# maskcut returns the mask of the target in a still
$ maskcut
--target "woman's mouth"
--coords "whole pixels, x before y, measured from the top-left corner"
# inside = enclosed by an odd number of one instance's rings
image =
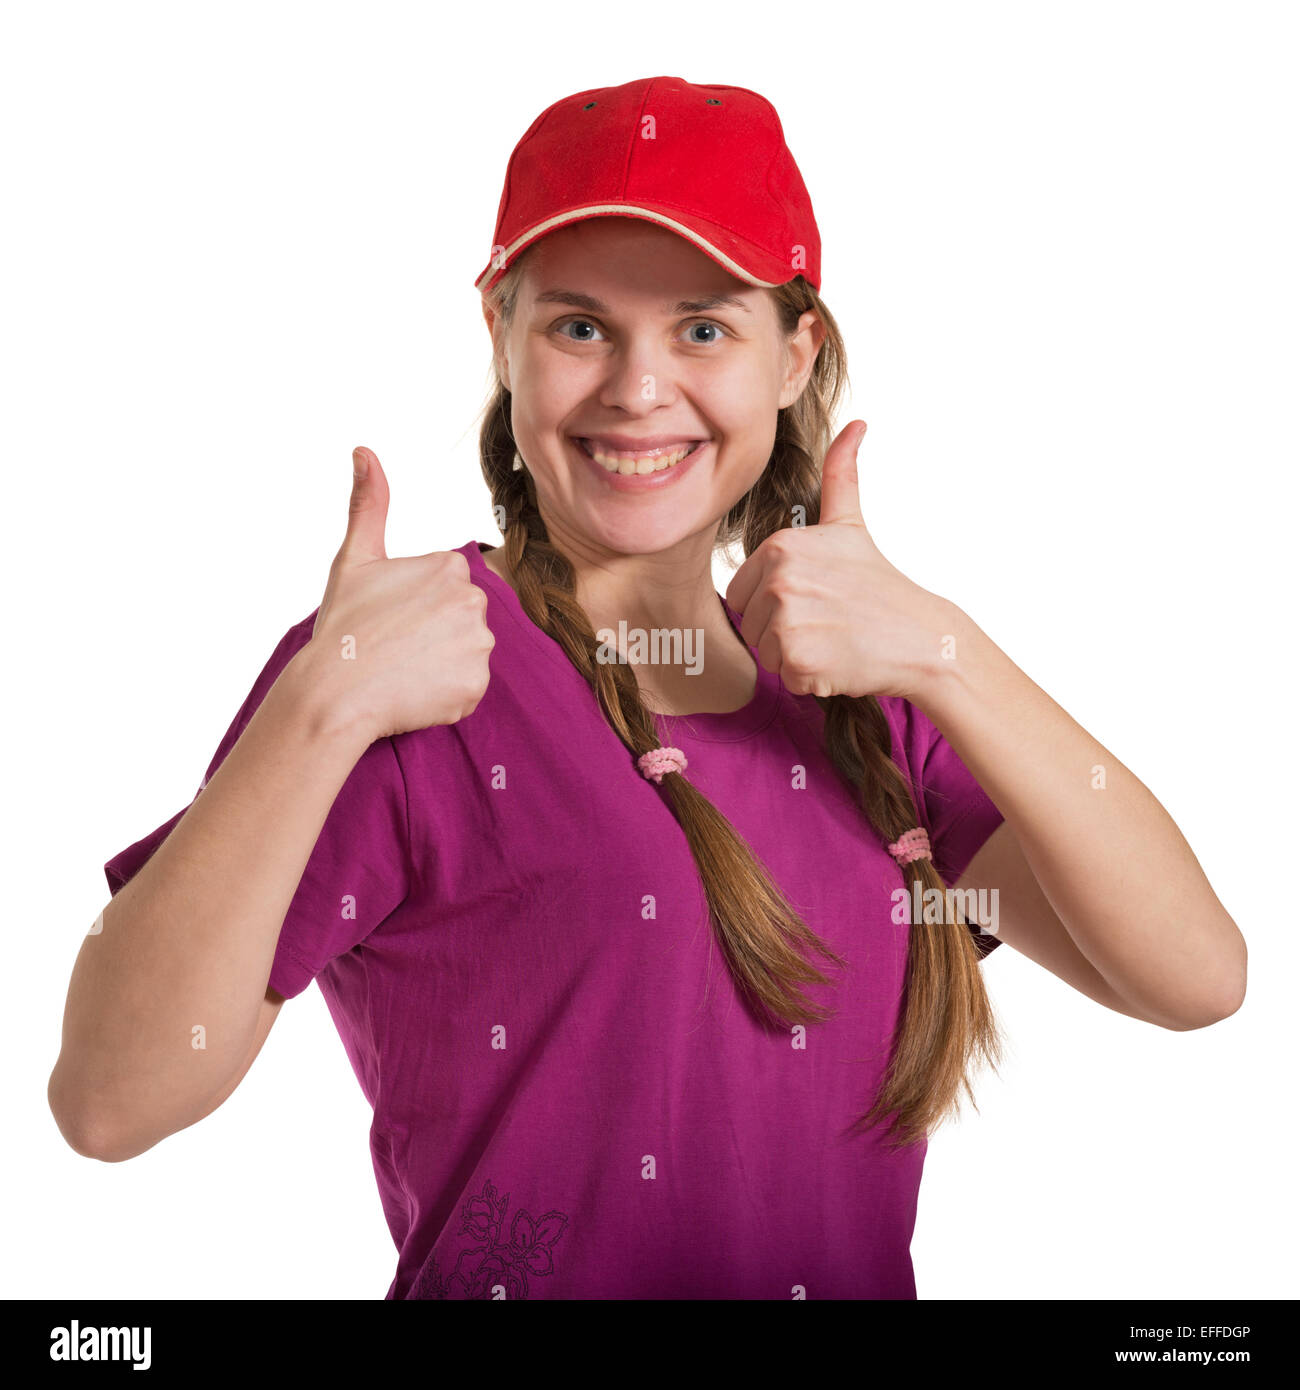
[[[611,474],[644,476],[669,471],[697,452],[708,440],[689,441],[654,449],[632,450],[616,450],[604,444],[583,437],[574,437],[574,441],[580,449],[606,472]]]

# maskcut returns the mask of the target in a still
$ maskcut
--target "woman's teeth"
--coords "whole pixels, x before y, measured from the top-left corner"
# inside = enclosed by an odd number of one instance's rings
[[[617,472],[624,475],[637,474],[643,475],[666,470],[680,462],[697,448],[700,441],[642,453],[609,450],[584,438],[579,445],[608,472]]]

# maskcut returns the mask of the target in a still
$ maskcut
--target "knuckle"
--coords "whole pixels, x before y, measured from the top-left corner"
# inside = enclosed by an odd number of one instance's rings
[[[797,647],[793,648],[783,648],[782,658],[785,669],[802,678],[812,674],[814,667],[804,649]]]
[[[775,532],[767,538],[766,544],[778,560],[784,560],[790,555],[793,542],[793,532],[788,528],[784,528]]]
[[[782,560],[778,560],[769,567],[767,578],[767,592],[774,603],[780,604],[785,602],[790,597],[792,590],[791,574],[787,563]]]
[[[783,573],[775,576],[769,587],[769,593],[773,618],[784,625],[789,603],[792,596],[788,579]]]

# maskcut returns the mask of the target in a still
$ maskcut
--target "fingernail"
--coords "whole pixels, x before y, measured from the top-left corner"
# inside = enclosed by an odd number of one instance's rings
[[[354,482],[364,479],[368,473],[368,458],[361,448],[355,448],[352,455],[354,470]]]

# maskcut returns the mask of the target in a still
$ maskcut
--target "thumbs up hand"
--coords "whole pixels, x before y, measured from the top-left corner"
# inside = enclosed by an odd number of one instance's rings
[[[353,450],[354,476],[346,535],[335,558],[309,643],[299,654],[311,670],[312,683],[335,718],[367,736],[368,743],[394,734],[455,722],[474,711],[489,683],[488,655],[495,641],[485,619],[486,595],[472,580],[465,556],[453,551],[401,558],[387,558],[384,537],[389,499],[388,483],[376,455],[364,447]]]
[[[823,463],[820,519],[815,526],[782,528],[763,541],[735,572],[727,591],[727,603],[742,616],[741,633],[766,669],[775,673],[793,694],[918,697],[940,664],[942,638],[953,629],[953,605],[916,585],[886,560],[868,533],[858,496],[857,451],[866,432],[866,422],[854,421],[835,438]]]

